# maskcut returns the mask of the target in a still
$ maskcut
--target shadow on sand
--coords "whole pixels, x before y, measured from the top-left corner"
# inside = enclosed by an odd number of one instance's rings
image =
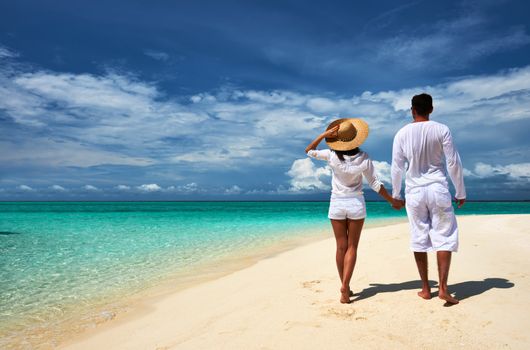
[[[495,288],[504,289],[515,287],[515,284],[504,278],[487,278],[481,281],[470,281],[449,285],[449,290],[457,299],[462,300],[478,295]],[[360,292],[353,295],[357,297],[352,301],[358,301],[372,297],[379,293],[396,292],[406,290],[421,289],[421,281],[418,280],[399,283],[383,284],[374,283]],[[438,282],[429,280],[430,288],[437,288]],[[431,296],[437,296],[437,292]]]
[[[411,281],[399,283],[383,284],[376,283],[370,284],[370,287],[364,289],[360,292],[353,295],[358,297],[352,300],[357,301],[369,298],[381,293],[396,292],[404,290],[420,290],[422,285],[420,280],[414,280],[416,281]],[[429,280],[429,284],[432,288],[437,286],[437,282]]]
[[[461,300],[469,298],[478,295],[495,288],[504,289],[511,288],[515,286],[515,284],[506,279],[502,278],[487,278],[481,281],[471,281],[463,282],[455,284],[449,286],[449,291],[451,291],[457,299]]]

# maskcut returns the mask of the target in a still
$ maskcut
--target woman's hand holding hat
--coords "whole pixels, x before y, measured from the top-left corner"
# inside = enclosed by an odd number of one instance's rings
[[[329,148],[336,151],[346,151],[354,149],[360,146],[365,141],[368,136],[369,130],[368,124],[364,120],[357,118],[344,118],[338,119],[329,124],[326,130],[333,130],[339,125],[337,132],[334,132],[332,137],[326,136],[326,142]]]
[[[337,138],[338,134],[338,131],[340,127],[340,125],[337,125],[325,131],[322,135],[323,136],[326,138]]]

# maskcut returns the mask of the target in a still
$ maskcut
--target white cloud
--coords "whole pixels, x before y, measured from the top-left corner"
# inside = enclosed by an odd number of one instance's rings
[[[121,185],[117,185],[115,188],[120,191],[127,191],[131,189],[131,187],[130,186],[119,184]]]
[[[317,168],[310,158],[295,160],[287,174],[291,178],[290,181],[291,186],[289,191],[293,192],[314,191],[327,190],[331,188],[327,183],[331,180],[329,178],[331,175],[331,168],[328,166]],[[390,164],[384,161],[375,161],[374,159],[373,164],[377,175],[380,180],[387,184],[391,184],[390,169]]]
[[[4,46],[1,46],[0,44],[0,59],[7,58],[15,58],[19,56],[20,55],[16,52]]]
[[[197,95],[195,95],[191,97],[190,100],[191,102],[196,103],[200,102],[202,100],[201,96]]]
[[[56,137],[67,136],[72,137],[94,154],[93,165],[101,158],[100,164],[146,164],[155,162],[145,151],[156,151],[159,158],[166,155],[175,160],[185,160],[189,153],[171,155],[169,151],[160,151],[161,140],[168,137],[200,138],[203,142],[194,152],[206,146],[209,152],[229,148],[248,140],[244,146],[252,151],[245,154],[234,152],[224,155],[225,160],[257,153],[259,146],[289,136],[295,139],[307,138],[307,134],[321,129],[336,116],[361,116],[369,121],[371,130],[394,131],[394,126],[388,122],[408,112],[411,96],[419,91],[427,90],[435,96],[435,114],[470,123],[480,118],[485,122],[494,123],[496,118],[483,119],[484,111],[493,112],[504,120],[526,118],[529,112],[530,68],[526,67],[487,76],[467,77],[446,84],[375,93],[368,92],[348,98],[329,96],[306,95],[287,91],[221,91],[217,97],[206,93],[192,96],[193,105],[183,105],[165,98],[155,85],[139,81],[124,75],[111,74],[103,76],[66,74],[47,72],[24,73],[2,79],[0,104],[16,122],[38,128],[53,127]],[[120,155],[97,147],[103,144],[121,145],[124,150]],[[219,155],[202,159],[206,162],[215,162]],[[72,155],[66,154],[57,156],[65,162]],[[39,147],[38,154],[50,147]],[[55,141],[36,140],[43,143]],[[513,106],[514,99],[518,99],[517,104]],[[460,118],[465,113],[467,118]]]
[[[331,176],[331,170],[328,166],[316,168],[313,162],[308,158],[303,159],[298,159],[293,162],[290,170],[286,173],[290,178],[290,191],[297,192],[316,190],[327,190],[331,187],[322,181],[328,181],[329,176]]]
[[[4,139],[4,143],[15,152],[2,152],[2,157],[17,158],[26,161],[37,161],[43,157],[47,163],[55,154],[55,162],[65,165],[86,166],[104,164],[115,164],[144,165],[151,164],[164,157],[161,141],[165,138],[187,135],[195,123],[208,118],[200,110],[196,113],[183,106],[164,97],[154,85],[139,81],[127,75],[109,74],[102,76],[87,74],[73,74],[38,71],[27,73],[0,68],[0,108],[18,124],[23,125],[28,132],[33,131],[32,143],[42,143],[50,146],[38,147],[26,145],[27,150],[18,148],[18,138],[14,137],[11,143]],[[43,130],[53,130],[53,134],[43,137],[38,131]],[[104,145],[119,146],[120,151],[111,150]],[[70,152],[71,148],[76,148],[76,152]],[[154,152],[157,159],[150,157]],[[54,147],[61,152],[53,152]]]
[[[239,194],[243,191],[242,190],[239,186],[235,185],[234,185],[230,187],[226,189],[225,189],[224,193],[227,194],[231,195],[234,194]]]
[[[255,127],[260,136],[271,137],[292,136],[299,137],[317,128],[322,126],[323,118],[303,110],[303,106],[299,106],[298,108],[286,108],[280,107],[270,111],[262,111]]]
[[[465,169],[464,167],[463,172],[464,177],[468,177],[475,176],[475,174],[473,172],[466,168]]]
[[[22,191],[28,191],[26,192],[34,191],[34,189],[29,186],[25,185],[19,185],[17,188]]]
[[[166,53],[161,51],[151,50],[145,50],[144,53],[145,55],[150,57],[156,60],[162,61],[166,61],[170,58],[169,54]]]
[[[193,95],[190,99],[190,101],[194,103],[204,102],[208,103],[212,103],[217,102],[217,101],[216,97],[208,93],[199,93],[201,94]]]
[[[424,91],[430,93],[434,100],[434,110],[433,119],[442,121],[453,125],[462,127],[479,123],[487,125],[495,125],[503,122],[530,118],[530,66],[526,67],[513,69],[490,75],[471,77],[455,80],[449,83],[432,86],[419,87],[394,91],[381,92],[376,94],[366,93],[361,96],[360,103],[367,100],[390,106],[395,112],[409,113],[411,97],[419,92]],[[386,128],[396,128],[392,125],[387,125]],[[475,133],[475,137],[481,135]]]
[[[467,132],[466,141],[480,144],[482,139],[499,136],[475,132],[477,126],[496,126],[509,121],[521,121],[530,119],[530,66],[503,71],[495,74],[457,78],[444,84],[378,92],[367,92],[352,96],[305,94],[290,91],[222,90],[196,94],[183,103],[183,99],[173,99],[165,95],[156,84],[143,81],[126,74],[109,73],[103,75],[62,73],[40,70],[24,71],[19,67],[0,65],[0,108],[17,126],[12,133],[6,129],[0,142],[0,162],[19,165],[34,164],[62,167],[66,166],[85,167],[104,165],[150,166],[161,165],[170,167],[185,166],[188,172],[227,171],[244,167],[276,167],[282,174],[286,171],[293,191],[313,189],[328,189],[327,181],[321,179],[330,169],[314,167],[310,160],[297,160],[307,143],[332,120],[338,117],[361,117],[368,121],[370,128],[369,146],[389,149],[389,145],[379,145],[376,140],[391,137],[409,118],[410,99],[416,93],[424,91],[431,93],[435,100],[434,120],[442,121],[461,133]],[[373,159],[383,181],[388,181],[388,163]],[[193,192],[193,187],[184,185],[166,189],[168,191]],[[307,169],[320,172],[316,177],[303,172]],[[138,185],[137,190],[151,191]]]
[[[284,187],[285,186],[280,185],[273,189],[265,190],[267,189],[253,189],[249,190],[244,193],[246,195],[271,195],[282,194],[286,194],[293,193]]]
[[[85,190],[90,192],[94,192],[101,191],[98,188],[92,185],[86,185],[82,187]]]
[[[91,145],[83,144],[70,140],[55,140],[36,136],[38,137],[25,139],[21,138],[10,140],[0,140],[0,147],[3,151],[0,154],[0,161],[13,164],[21,164],[30,163],[34,165],[39,164],[50,166],[72,166],[87,167],[104,164],[143,166],[153,164],[154,160],[144,157],[129,156],[100,149]]]
[[[194,192],[198,192],[202,191],[199,187],[197,183],[193,182],[191,183],[190,183],[180,186],[177,187],[177,190],[181,192],[185,192],[189,193]]]
[[[53,185],[49,187],[51,188],[50,189],[54,191],[61,192],[66,192],[67,190],[63,187],[59,185]]]
[[[158,96],[157,88],[148,84],[137,82],[128,77],[115,74],[110,74],[106,76],[98,76],[87,74],[77,74],[42,72],[26,73],[16,76],[14,80],[15,84],[24,90],[32,92],[51,101],[55,101],[74,108],[108,109],[122,111],[130,111],[133,106],[139,108],[139,112],[148,112],[150,107],[150,100]],[[63,115],[56,118],[75,119],[75,115],[67,116]]]
[[[331,111],[336,111],[338,106],[340,103],[335,99],[326,98],[322,97],[317,97],[313,98],[310,98],[307,102],[307,106],[312,110],[318,113],[325,113]]]
[[[513,180],[526,182],[530,182],[530,163],[522,163],[503,165],[492,165],[480,162],[475,164],[474,172],[467,171],[469,175],[474,176],[481,178],[494,177],[492,176],[504,175],[508,176],[509,179]]]
[[[375,169],[375,171],[377,175],[380,180],[388,185],[391,184],[391,175],[390,171],[391,165],[385,161],[379,161],[373,160],[373,165]]]
[[[187,184],[175,186],[170,186],[165,189],[165,191],[183,194],[202,193],[204,193],[208,191],[204,188],[200,187],[197,183],[193,182]]]
[[[159,185],[152,183],[154,184],[143,184],[139,186],[136,188],[143,192],[155,192],[162,191],[162,187],[159,186]]]

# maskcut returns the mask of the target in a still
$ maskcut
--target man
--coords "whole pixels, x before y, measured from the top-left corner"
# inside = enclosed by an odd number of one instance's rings
[[[463,170],[459,154],[454,146],[449,128],[440,123],[428,119],[433,110],[431,95],[423,93],[412,98],[412,110],[413,122],[400,129],[394,138],[391,173],[394,198],[401,199],[402,174],[406,169],[405,188],[406,209],[410,225],[411,237],[410,247],[414,254],[422,284],[422,290],[417,294],[424,299],[431,299],[431,293],[428,281],[428,266],[427,251],[436,251],[439,275],[439,298],[451,304],[457,304],[458,300],[451,296],[446,288],[452,253],[458,250],[458,230],[443,162],[444,156],[448,174],[456,190],[455,198],[459,209],[464,205],[466,196],[463,178]]]

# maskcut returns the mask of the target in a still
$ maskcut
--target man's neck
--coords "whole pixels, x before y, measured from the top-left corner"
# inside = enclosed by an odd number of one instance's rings
[[[429,116],[420,116],[418,115],[413,118],[415,120],[412,122],[424,122],[429,121]]]

